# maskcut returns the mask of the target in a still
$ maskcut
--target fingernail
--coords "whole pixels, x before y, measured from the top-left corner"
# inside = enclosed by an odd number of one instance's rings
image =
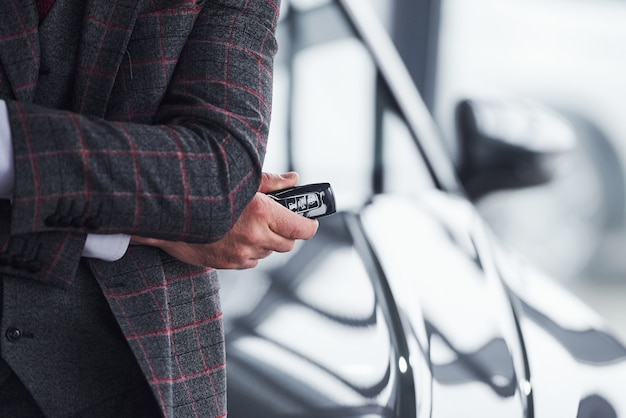
[[[297,173],[292,171],[293,172],[289,172],[281,174],[281,177],[284,179],[288,180],[296,178],[298,175]]]

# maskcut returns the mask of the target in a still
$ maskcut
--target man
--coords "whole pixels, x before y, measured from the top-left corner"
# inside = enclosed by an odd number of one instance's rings
[[[266,197],[263,192],[296,185],[298,176],[261,174],[270,119],[273,58],[276,51],[275,30],[279,9],[278,0],[60,0],[43,2],[7,0],[0,9],[0,310],[0,417],[144,417],[221,417],[226,415],[224,345],[216,268],[250,268],[273,251],[290,251],[296,240],[314,236],[318,223],[294,214]]]

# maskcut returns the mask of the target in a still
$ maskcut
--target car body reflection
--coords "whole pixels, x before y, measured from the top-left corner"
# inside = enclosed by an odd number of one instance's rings
[[[317,238],[300,245],[292,254],[273,257],[255,270],[223,273],[222,284],[228,357],[229,415],[235,417],[359,417],[462,416],[470,407],[479,416],[549,416],[538,412],[571,399],[584,416],[584,410],[624,412],[625,404],[611,393],[626,382],[626,348],[608,333],[594,326],[594,319],[579,312],[575,323],[564,326],[536,301],[530,284],[541,278],[504,278],[503,258],[490,254],[488,235],[480,235],[480,223],[468,203],[434,193],[416,200],[377,198],[358,215],[343,212],[321,221]],[[579,372],[585,384],[564,384],[537,399],[537,390],[555,378],[566,383]],[[405,241],[396,238],[419,232],[419,239]],[[556,349],[558,358],[545,353]],[[544,360],[533,366],[540,353]]]
[[[259,268],[253,271],[223,274],[222,286],[228,347],[230,416],[373,416],[396,417],[394,411],[401,386],[398,380],[397,357],[385,312],[374,287],[340,215],[324,223],[317,238],[302,246],[293,256],[273,266]],[[250,297],[249,293],[260,281],[265,284],[256,297]],[[236,306],[236,314],[229,315],[230,306]],[[241,292],[248,294],[243,302],[239,296]],[[251,282],[258,283],[249,288]]]

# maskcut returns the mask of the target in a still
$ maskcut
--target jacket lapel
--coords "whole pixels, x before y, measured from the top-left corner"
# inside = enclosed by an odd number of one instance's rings
[[[0,64],[4,70],[15,98],[21,101],[29,102],[33,101],[40,65],[39,56],[40,50],[38,36],[38,13],[34,1],[13,0],[4,2],[0,10]],[[4,90],[0,84],[0,93]]]
[[[77,65],[73,102],[75,111],[79,113],[99,117],[104,116],[117,73],[126,50],[140,8],[141,0],[87,0],[85,17],[83,24],[83,33],[78,52]]]

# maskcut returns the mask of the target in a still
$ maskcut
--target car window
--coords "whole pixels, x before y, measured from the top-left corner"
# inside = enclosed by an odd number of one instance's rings
[[[423,187],[433,187],[433,182],[405,119],[395,111],[395,103],[376,85],[382,81],[378,76],[378,68],[365,44],[355,35],[336,7],[298,11],[298,17],[290,29],[285,23],[278,35],[282,46],[276,64],[273,117],[265,166],[265,171],[282,171],[294,168],[300,175],[300,183],[329,182],[335,193],[338,210],[352,209],[361,205],[370,198],[373,192],[419,190]],[[375,186],[377,173],[381,175],[382,187]],[[324,22],[324,30],[320,30],[319,22]]]
[[[304,178],[327,181],[332,184],[338,199],[343,205],[352,206],[370,196],[374,145],[374,93],[375,67],[363,46],[355,39],[344,39],[311,48],[298,54],[295,58],[293,80],[295,92],[292,110],[294,163]]]
[[[417,194],[434,187],[432,178],[417,147],[413,136],[408,127],[405,119],[395,111],[389,109],[384,112],[382,122],[383,186],[383,192],[400,192],[406,194]]]

